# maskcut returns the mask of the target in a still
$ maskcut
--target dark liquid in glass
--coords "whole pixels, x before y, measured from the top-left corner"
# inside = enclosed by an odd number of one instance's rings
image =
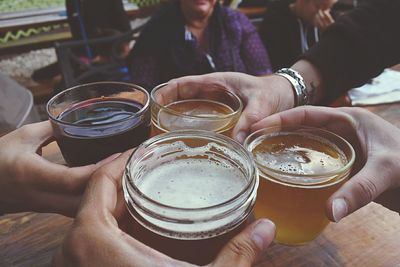
[[[149,137],[150,125],[150,115],[148,111],[143,112],[143,114],[136,116],[137,112],[144,106],[142,104],[131,100],[115,98],[97,98],[81,102],[63,112],[56,118],[68,124],[61,124],[54,128],[57,141],[66,162],[71,166],[80,166],[95,163],[115,153],[122,152],[137,146]]]
[[[132,217],[127,216],[125,223],[122,227],[127,229],[123,230],[128,233],[136,239],[152,248],[157,250],[173,258],[194,264],[201,265],[205,265],[211,263],[216,257],[221,250],[230,240],[241,232],[251,222],[251,218],[248,218],[243,221],[233,229],[226,232],[222,228],[220,233],[216,232],[211,235],[209,233],[205,233],[204,238],[188,240],[163,236],[152,231],[143,226]],[[132,209],[131,212],[140,217],[141,216]]]

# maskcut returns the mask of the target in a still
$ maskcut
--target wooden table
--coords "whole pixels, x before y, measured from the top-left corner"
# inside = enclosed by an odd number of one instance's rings
[[[374,267],[381,266],[400,267],[400,215],[374,203],[373,202],[336,224],[332,223],[328,226],[321,236],[308,245],[299,247],[288,247],[274,244],[264,255],[258,264],[257,267],[276,266],[351,266]],[[59,215],[30,213],[20,213],[0,217],[0,266],[46,266],[50,265],[53,253],[61,243],[71,223],[71,219]],[[400,127],[400,104],[392,104],[388,105],[381,105],[367,108],[391,122]],[[44,155],[50,160],[61,163],[63,161],[56,144],[52,143],[44,149]]]

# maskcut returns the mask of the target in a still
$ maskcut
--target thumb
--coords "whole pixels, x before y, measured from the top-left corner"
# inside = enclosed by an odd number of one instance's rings
[[[272,242],[275,236],[275,225],[270,221],[266,219],[261,219],[248,226],[245,230],[235,237],[225,246],[211,265],[212,267],[233,266],[240,267],[251,266],[257,260],[260,255]]]
[[[354,176],[348,181],[336,192],[328,199],[327,206],[327,214],[330,220],[336,222],[340,221],[343,218],[371,202],[390,187],[392,183],[390,180],[391,174],[391,168],[380,168],[376,166],[386,166],[384,164],[378,165],[378,162],[374,164],[368,163]]]

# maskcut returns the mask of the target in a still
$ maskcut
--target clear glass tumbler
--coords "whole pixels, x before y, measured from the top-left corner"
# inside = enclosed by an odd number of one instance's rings
[[[246,225],[255,201],[258,184],[258,177],[257,170],[250,153],[234,140],[222,135],[207,131],[194,130],[192,131],[179,131],[158,135],[146,141],[135,150],[127,164],[123,178],[123,188],[126,205],[133,218],[132,223],[134,237],[148,245],[174,258],[197,264],[206,264],[211,262],[222,247]]]
[[[149,94],[145,89],[133,84],[114,82],[99,82],[76,86],[61,92],[47,102],[47,112],[53,128],[56,140],[67,163],[71,166],[78,166],[95,163],[115,153],[124,151],[137,146],[148,138],[150,133],[150,123]]]

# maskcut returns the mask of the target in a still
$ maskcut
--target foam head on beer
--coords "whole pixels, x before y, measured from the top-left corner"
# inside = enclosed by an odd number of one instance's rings
[[[153,169],[138,183],[138,187],[145,195],[162,204],[169,206],[181,208],[202,208],[217,205],[237,195],[245,185],[246,181],[243,173],[228,164],[218,162],[208,159],[184,159],[170,162],[157,166]]]
[[[289,182],[308,183],[313,183],[318,182],[318,177],[314,177],[317,175],[321,176],[339,170],[345,166],[348,161],[345,154],[333,143],[326,139],[320,137],[311,133],[296,133],[284,132],[277,135],[264,136],[253,142],[251,150],[257,162],[264,167],[274,170],[293,175]]]

